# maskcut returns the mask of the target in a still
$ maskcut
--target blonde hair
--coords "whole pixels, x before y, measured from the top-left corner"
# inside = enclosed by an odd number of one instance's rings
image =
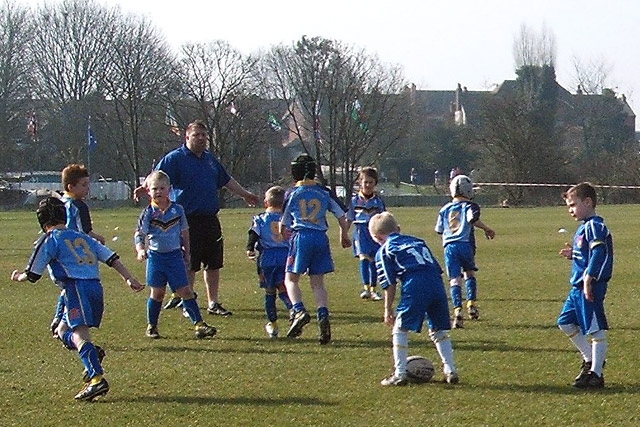
[[[275,208],[282,208],[284,203],[284,199],[285,191],[283,187],[279,186],[273,186],[268,189],[265,194],[265,199],[267,206]]]
[[[399,231],[399,225],[395,217],[389,212],[386,211],[375,215],[370,219],[369,224],[369,231],[373,234],[381,234],[388,235]]]
[[[170,178],[163,170],[157,170],[150,173],[145,179],[144,186],[148,188],[151,185],[149,184],[158,182],[166,184],[168,186],[170,186]]]

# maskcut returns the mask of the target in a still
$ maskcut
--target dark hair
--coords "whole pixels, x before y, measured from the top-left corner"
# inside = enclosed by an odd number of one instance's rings
[[[46,231],[46,226],[53,226],[66,223],[67,217],[66,209],[64,203],[59,199],[55,197],[47,197],[39,202],[36,212],[38,221],[43,231]]]
[[[592,204],[595,209],[597,202],[597,194],[595,189],[590,183],[586,182],[582,182],[569,188],[562,196],[565,201],[569,195],[574,195],[581,200],[588,198],[592,199]]]
[[[316,163],[314,159],[307,154],[303,154],[294,159],[291,163],[291,172],[294,180],[298,181],[306,179],[314,179],[316,172]]]
[[[378,184],[378,173],[377,171],[374,167],[368,166],[361,168],[360,174],[360,178],[367,177],[374,179],[375,183]]]

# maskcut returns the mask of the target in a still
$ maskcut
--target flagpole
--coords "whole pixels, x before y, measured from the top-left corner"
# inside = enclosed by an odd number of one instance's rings
[[[92,150],[91,143],[91,117],[89,114],[88,118],[87,129],[87,170],[88,168],[90,175],[92,170],[91,167],[91,148]]]

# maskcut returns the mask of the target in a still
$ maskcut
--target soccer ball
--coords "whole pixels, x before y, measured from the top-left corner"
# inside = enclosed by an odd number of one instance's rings
[[[410,382],[417,383],[425,383],[430,381],[433,377],[435,372],[433,364],[430,360],[422,356],[410,356],[407,360],[407,377]]]

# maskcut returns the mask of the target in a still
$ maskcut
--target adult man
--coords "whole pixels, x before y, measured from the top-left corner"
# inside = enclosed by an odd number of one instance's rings
[[[223,239],[221,226],[217,214],[219,210],[219,201],[218,192],[223,187],[242,198],[251,206],[258,204],[258,197],[245,189],[230,175],[208,149],[208,132],[204,121],[196,120],[187,126],[185,134],[185,144],[166,154],[156,166],[156,170],[163,170],[170,178],[173,189],[173,199],[184,208],[188,221],[191,239],[191,260],[189,268],[189,283],[193,289],[196,273],[202,266],[205,285],[207,290],[208,306],[207,311],[211,314],[227,316],[233,314],[219,303],[219,292],[220,270],[223,265]],[[178,306],[181,300],[174,296],[164,308],[172,308]],[[137,188],[136,195],[142,194]]]

